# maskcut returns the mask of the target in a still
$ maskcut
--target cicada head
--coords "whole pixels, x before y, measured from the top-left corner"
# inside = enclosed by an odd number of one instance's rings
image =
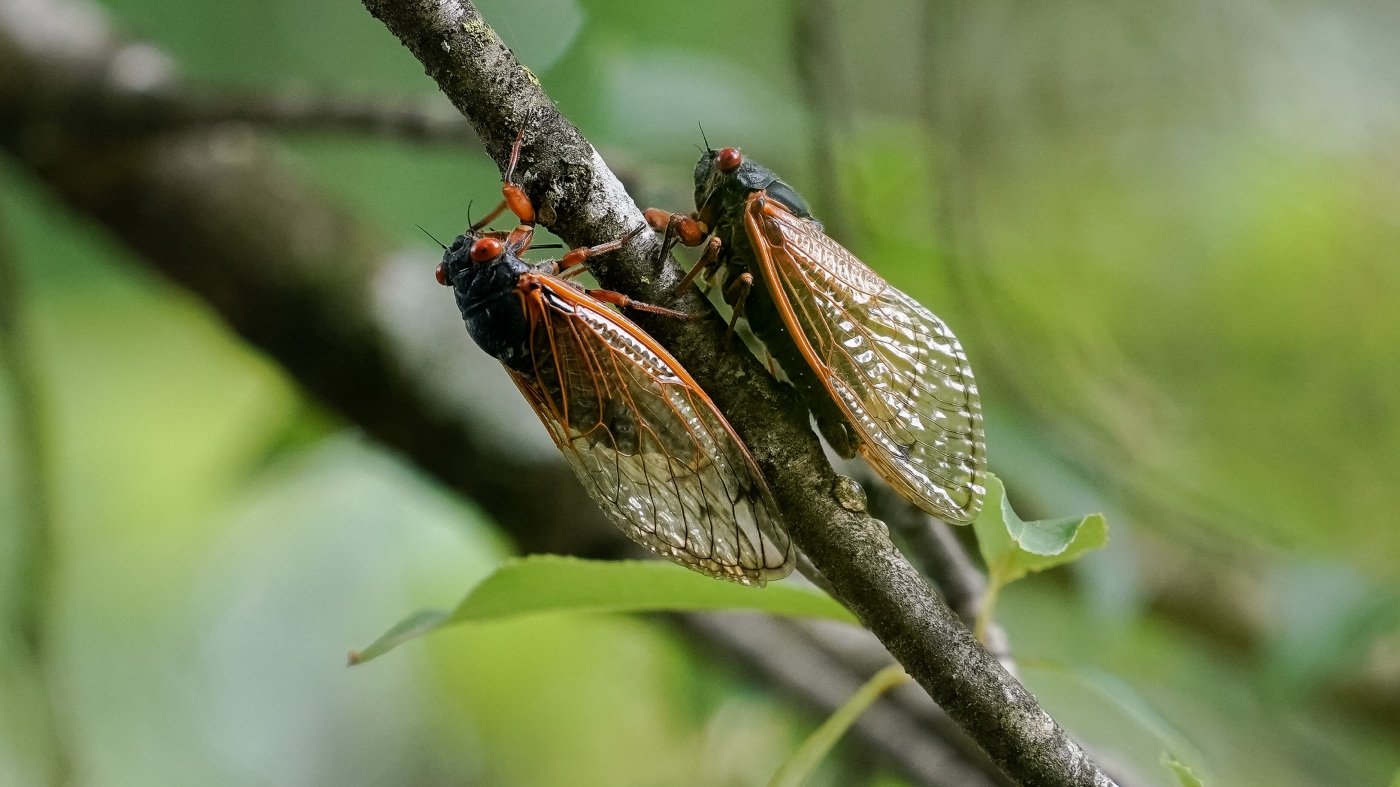
[[[470,232],[458,236],[451,246],[447,247],[435,273],[437,281],[456,290],[460,302],[463,297],[480,290],[496,290],[512,286],[519,275],[530,269],[530,265],[519,257],[511,240],[502,233],[482,233]]]
[[[501,233],[482,233],[470,232],[457,237],[447,249],[435,273],[439,283],[453,288],[456,302],[470,334],[482,348],[495,357],[508,363],[515,359],[527,330],[527,320],[514,293],[521,276],[531,269],[529,264],[519,257],[509,240],[501,237]]]
[[[738,148],[728,147],[717,150],[707,149],[701,154],[695,169],[695,202],[698,213],[702,216],[730,215],[739,210],[750,193],[763,190],[772,198],[782,204],[794,215],[804,218],[812,218],[810,210],[800,195],[770,170],[744,156]]]
[[[469,269],[473,267],[471,263],[470,252],[473,242],[478,238],[474,232],[457,236],[451,245],[445,248],[442,260],[437,267],[435,273],[438,283],[444,286],[456,287],[459,280],[468,275]]]

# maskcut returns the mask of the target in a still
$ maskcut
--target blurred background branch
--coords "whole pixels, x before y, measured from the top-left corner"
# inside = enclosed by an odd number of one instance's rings
[[[367,138],[380,137],[404,142],[461,146],[477,143],[476,136],[460,115],[448,105],[424,101],[325,95],[306,88],[274,94],[263,93],[197,92],[184,88],[151,93],[134,91],[97,98],[112,105],[103,114],[106,129],[119,132],[148,133],[231,123],[245,124],[270,132],[338,133]],[[94,102],[87,99],[72,111],[89,114]]]

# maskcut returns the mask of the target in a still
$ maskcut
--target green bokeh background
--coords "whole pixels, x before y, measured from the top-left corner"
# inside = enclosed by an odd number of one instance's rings
[[[887,2],[840,7],[816,25],[830,102],[815,101],[800,73],[795,4],[652,4],[611,0],[482,2],[487,18],[645,203],[685,208],[699,121],[714,144],[737,144],[799,186],[848,247],[955,326],[980,373],[993,464],[1027,517],[1106,511],[1112,546],[1072,568],[1009,587],[999,608],[1033,690],[1108,763],[1143,784],[1171,783],[1156,761],[1167,739],[1216,785],[1384,785],[1400,761],[1400,526],[1400,316],[1400,46],[1400,6],[1368,2],[1145,5]],[[733,785],[762,784],[813,723],[642,618],[557,616],[450,630],[351,671],[342,656],[414,608],[450,604],[511,551],[487,520],[308,400],[277,366],[235,337],[199,302],[160,279],[8,161],[0,160],[0,217],[23,277],[26,324],[44,395],[60,560],[52,666],[81,785],[493,784]],[[442,100],[411,55],[355,2],[111,0],[103,4],[128,33],[154,41],[196,85]],[[286,136],[287,165],[421,255],[427,277],[436,257],[414,224],[448,236],[462,227],[467,200],[492,201],[500,175],[482,152],[331,136]],[[22,686],[0,669],[0,785],[38,779]],[[11,380],[0,378],[0,485],[16,476]],[[824,785],[894,778],[839,757],[818,775]],[[1192,587],[1225,588],[1220,606],[1249,612],[1220,622]],[[17,593],[14,565],[0,560],[0,592]],[[0,518],[15,521],[14,490],[3,487]],[[1367,704],[1344,690],[1368,685]]]

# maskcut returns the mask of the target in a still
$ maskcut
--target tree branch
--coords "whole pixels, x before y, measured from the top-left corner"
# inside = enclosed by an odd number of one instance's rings
[[[240,94],[175,89],[156,93],[111,96],[113,107],[122,113],[107,116],[127,132],[149,133],[225,123],[244,123],[275,131],[312,132],[336,132],[424,143],[442,143],[466,146],[477,141],[468,124],[450,107],[434,105],[422,100],[397,100],[326,95],[302,91]]]
[[[891,543],[883,527],[864,512],[843,509],[833,493],[837,477],[808,426],[808,416],[789,389],[779,387],[749,354],[724,352],[723,327],[714,314],[704,321],[638,320],[685,364],[729,417],[765,471],[794,539],[843,599],[919,683],[1015,780],[1036,785],[1106,785],[1112,782],[971,635]],[[643,221],[640,211],[586,140],[554,107],[533,76],[522,67],[469,0],[364,0],[365,7],[399,37],[476,129],[488,152],[502,166],[511,141],[522,127],[527,133],[521,173],[522,184],[540,207],[541,223],[572,245],[592,245],[619,237]],[[645,237],[592,269],[604,286],[652,301],[679,282],[679,269],[671,260],[656,261],[656,238]],[[698,295],[688,292],[682,308],[694,312],[702,306]]]

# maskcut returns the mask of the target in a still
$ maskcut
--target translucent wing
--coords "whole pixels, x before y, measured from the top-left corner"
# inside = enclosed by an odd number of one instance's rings
[[[860,451],[887,481],[926,511],[953,522],[970,523],[981,509],[985,482],[985,449],[981,406],[972,372],[959,342],[939,318],[893,286],[821,231],[820,224],[794,216],[776,201],[755,192],[745,205],[745,226],[773,300],[798,348],[862,438]]]
[[[557,279],[540,274],[526,274],[518,285],[531,329],[532,370],[510,372],[584,485],[611,521],[637,542],[672,560],[712,576],[754,585],[790,573],[795,555],[766,484],[748,451],[702,390],[663,348],[619,314]]]

